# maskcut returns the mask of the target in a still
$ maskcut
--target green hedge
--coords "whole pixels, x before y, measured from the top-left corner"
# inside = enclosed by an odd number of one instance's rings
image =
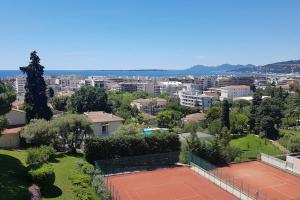
[[[29,171],[29,175],[31,176],[32,181],[42,188],[46,188],[54,184],[55,180],[55,175],[54,170],[51,165],[46,164],[39,167],[34,168]]]
[[[97,160],[110,159],[131,156],[149,154],[154,154],[178,151],[180,150],[180,143],[179,139],[177,135],[173,133],[155,133],[157,134],[145,135],[140,134],[136,135],[118,135],[106,137],[101,137],[85,138],[85,154],[86,160],[92,163]]]
[[[56,152],[54,148],[50,146],[46,146],[42,145],[41,147],[37,148],[31,148],[27,149],[27,156],[26,163],[31,166],[36,165],[40,165],[49,161],[49,159],[53,159]]]

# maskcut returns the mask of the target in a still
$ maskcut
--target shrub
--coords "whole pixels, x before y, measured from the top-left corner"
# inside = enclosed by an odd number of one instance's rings
[[[180,150],[180,143],[179,139],[177,135],[173,133],[155,133],[157,134],[145,135],[123,135],[121,136],[117,135],[106,137],[85,138],[85,156],[87,160],[91,163],[97,160],[106,159],[110,159],[131,156],[149,154],[165,153]]]
[[[38,185],[42,188],[44,188],[53,185],[55,181],[55,174],[53,169],[51,165],[46,164],[39,167],[32,168],[29,172],[29,174],[31,177],[32,181]]]
[[[42,146],[38,148],[29,148],[27,151],[27,158],[26,163],[29,165],[39,165],[45,163],[50,159],[53,158],[56,152],[54,148],[50,146]]]
[[[76,199],[81,200],[89,200],[93,199],[91,191],[89,187],[91,183],[91,176],[94,172],[94,166],[84,161],[79,161],[81,162],[76,163],[76,166],[71,175],[70,178],[69,178],[72,184],[72,190],[75,195]]]
[[[111,200],[111,194],[109,190],[108,192],[106,185],[105,186],[105,181],[104,177],[98,174],[93,176],[92,185],[95,189],[97,194],[101,197],[102,200]]]
[[[288,141],[288,142],[287,146],[290,151],[293,152],[299,152],[300,150],[300,136],[291,136]]]

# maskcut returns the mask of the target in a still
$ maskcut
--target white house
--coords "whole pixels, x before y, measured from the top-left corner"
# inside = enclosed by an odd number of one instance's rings
[[[218,97],[213,96],[209,96],[198,92],[186,91],[179,91],[178,94],[180,100],[180,104],[184,106],[192,107],[200,109],[202,111],[206,111],[213,103],[217,98]]]
[[[231,100],[235,98],[242,97],[250,96],[251,94],[250,86],[244,85],[231,85],[229,86],[221,87],[221,94],[220,98],[221,100],[225,99],[229,99]]]
[[[106,136],[110,135],[118,129],[123,125],[124,119],[120,117],[116,116],[112,114],[101,111],[98,111],[94,112],[86,112],[84,113],[92,124],[92,128],[95,136]]]

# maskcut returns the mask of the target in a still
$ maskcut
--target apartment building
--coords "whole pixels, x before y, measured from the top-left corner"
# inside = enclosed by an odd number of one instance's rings
[[[19,95],[25,94],[25,87],[26,81],[26,77],[17,77],[15,81],[15,87],[17,94],[21,94]]]
[[[253,84],[254,84],[254,77],[251,77],[231,76],[229,77],[219,77],[216,81],[216,86],[218,87],[222,87],[234,85],[245,85],[249,86]]]
[[[251,94],[250,86],[246,85],[231,85],[229,86],[221,87],[221,94],[220,98],[221,100],[225,99],[229,99],[231,100],[235,98],[250,96]]]
[[[187,91],[181,91],[177,94],[179,94],[180,104],[184,106],[192,107],[197,108],[201,111],[206,111],[212,105],[215,100],[217,100],[217,98],[218,97],[205,95],[199,92]]]
[[[176,81],[167,81],[163,82],[160,82],[160,83],[161,88],[160,89],[161,93],[166,93],[175,94],[179,91],[182,90],[183,86],[184,85],[180,82]]]

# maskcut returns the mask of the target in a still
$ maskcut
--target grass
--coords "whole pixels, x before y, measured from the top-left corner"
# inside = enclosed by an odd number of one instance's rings
[[[282,154],[282,152],[268,140],[256,136],[254,135],[250,134],[236,139],[232,139],[230,142],[230,146],[240,148],[242,151],[241,155],[235,159],[235,162],[241,162],[256,159],[258,154],[261,153],[265,153],[271,155],[277,155]]]
[[[32,184],[30,180],[27,176],[27,170],[25,162],[26,158],[26,151],[19,151],[1,150],[0,148],[0,200],[20,200],[26,199],[27,192],[27,188]],[[73,156],[61,154],[51,163],[55,171],[56,179],[53,187],[49,188],[48,192],[43,195],[43,199],[64,200],[75,199],[72,190],[72,186],[69,177],[76,162],[82,160],[82,157],[79,155]],[[93,195],[94,199],[99,199],[92,188],[90,188]]]

